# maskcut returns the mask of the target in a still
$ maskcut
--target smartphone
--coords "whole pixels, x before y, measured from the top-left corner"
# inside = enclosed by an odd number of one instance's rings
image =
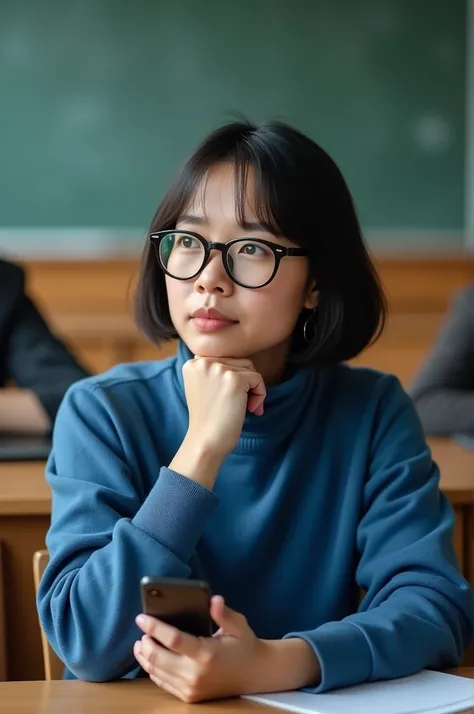
[[[144,614],[153,616],[183,631],[198,637],[211,637],[214,627],[210,612],[210,603],[211,595],[209,585],[202,581],[196,580],[150,577],[142,577],[140,582],[142,605]]]

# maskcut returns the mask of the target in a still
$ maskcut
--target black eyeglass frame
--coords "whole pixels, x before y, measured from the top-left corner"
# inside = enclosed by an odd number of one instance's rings
[[[155,232],[150,234],[149,239],[155,249],[157,258],[161,269],[170,277],[174,279],[184,281],[191,280],[197,277],[204,269],[209,261],[212,250],[217,250],[221,252],[224,269],[229,277],[235,284],[248,289],[259,289],[269,284],[276,276],[282,258],[287,257],[296,257],[306,256],[310,253],[305,249],[301,248],[288,248],[264,239],[248,237],[235,238],[226,243],[212,242],[208,241],[198,233],[192,231],[171,229]],[[252,242],[265,245],[273,252],[275,259],[274,269],[269,279],[260,285],[256,286],[249,286],[235,279],[229,267],[227,258],[230,247],[239,242]],[[177,277],[168,271],[160,257],[160,247],[161,243],[167,236],[177,233],[192,237],[198,240],[204,248],[204,257],[201,267],[191,276],[184,278]]]

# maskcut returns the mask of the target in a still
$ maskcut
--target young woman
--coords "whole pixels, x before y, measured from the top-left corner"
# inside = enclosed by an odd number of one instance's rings
[[[47,434],[51,429],[60,403],[68,387],[76,381],[88,376],[62,342],[53,335],[38,310],[25,291],[25,273],[19,266],[0,259],[0,433],[13,432],[18,433]],[[12,386],[6,386],[7,381],[12,382]]]
[[[364,350],[382,327],[386,303],[363,241],[349,191],[336,165],[320,147],[289,126],[235,123],[212,133],[190,158],[156,212],[145,254],[136,305],[141,328],[158,344],[179,336],[178,357],[161,362],[123,365],[72,388],[60,409],[47,476],[53,492],[53,516],[47,542],[51,557],[37,599],[42,622],[51,643],[75,677],[97,681],[149,675],[157,685],[186,701],[257,692],[306,688],[316,691],[409,674],[426,667],[444,668],[458,664],[474,630],[471,589],[458,572],[451,542],[453,519],[451,508],[438,489],[438,475],[413,406],[395,377],[342,364]],[[140,614],[139,580],[143,575],[205,578],[215,594],[210,612],[220,631],[211,639],[198,639]]]

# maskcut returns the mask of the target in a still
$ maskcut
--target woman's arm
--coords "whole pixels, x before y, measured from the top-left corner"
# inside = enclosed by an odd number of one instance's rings
[[[411,401],[395,378],[387,376],[381,379],[379,406],[374,422],[374,435],[357,541],[360,559],[357,571],[357,582],[366,595],[357,613],[339,622],[329,622],[311,632],[292,633],[287,637],[302,637],[312,646],[321,666],[322,680],[318,691],[370,681],[406,676],[425,668],[445,668],[458,665],[474,632],[474,606],[472,590],[459,573],[452,544],[453,514],[450,505],[438,489],[439,473],[432,460]]]
[[[79,678],[94,681],[104,681],[122,677],[137,666],[133,656],[133,645],[140,631],[133,621],[141,609],[139,586],[140,580],[145,575],[189,578],[192,568],[190,562],[198,540],[217,501],[214,494],[199,484],[157,464],[157,480],[149,494],[145,493],[142,476],[129,467],[119,434],[124,430],[108,393],[90,380],[72,386],[60,408],[53,436],[53,449],[47,468],[47,479],[52,488],[52,521],[46,542],[51,557],[38,592],[38,608],[44,630],[53,647],[69,669]],[[119,401],[123,404],[126,397],[122,394]]]
[[[474,433],[474,289],[471,287],[459,295],[428,359],[410,390],[426,433],[430,435],[446,435],[456,433]]]

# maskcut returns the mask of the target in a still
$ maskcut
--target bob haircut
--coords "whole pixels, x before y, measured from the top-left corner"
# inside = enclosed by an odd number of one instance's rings
[[[149,232],[172,229],[206,179],[209,169],[220,162],[235,166],[236,196],[236,217],[243,230],[246,226],[244,216],[247,177],[252,170],[255,178],[255,214],[263,226],[275,236],[283,236],[309,252],[309,268],[319,294],[319,303],[314,314],[304,310],[294,329],[291,362],[327,366],[352,359],[378,338],[385,324],[387,312],[386,301],[380,281],[365,245],[351,195],[341,173],[335,163],[321,147],[297,130],[285,124],[274,122],[259,126],[244,121],[231,123],[216,130],[202,142],[184,165],[157,209]],[[144,251],[135,301],[135,319],[140,330],[157,345],[178,336],[170,317],[164,273],[159,265],[154,248],[148,240]],[[306,341],[303,326],[309,316],[312,328],[306,330]]]

